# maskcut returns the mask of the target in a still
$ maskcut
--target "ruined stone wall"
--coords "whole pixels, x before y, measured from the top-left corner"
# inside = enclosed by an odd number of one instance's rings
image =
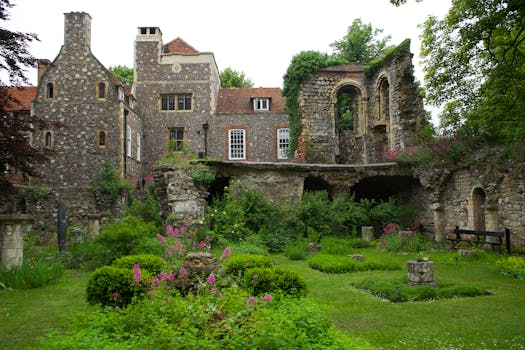
[[[312,77],[302,84],[299,99],[303,122],[302,138],[304,142],[306,156],[309,162],[325,163],[366,164],[382,161],[381,153],[386,150],[390,150],[403,146],[413,140],[419,130],[425,125],[423,105],[419,90],[414,81],[412,59],[411,53],[407,50],[392,59],[390,63],[371,76],[364,75],[365,65],[347,64],[323,68],[314,73]],[[352,91],[354,107],[353,127],[349,130],[341,130],[338,125],[337,97],[340,93]]]
[[[502,232],[508,227],[511,231],[511,244],[525,246],[525,163],[520,163],[506,169],[490,164],[478,164],[473,167],[452,173],[449,180],[444,184],[440,200],[444,224],[444,233],[450,235],[456,225],[466,229],[475,229],[475,222],[479,216],[483,218],[485,230]],[[476,206],[475,191],[483,193],[485,198],[483,202]]]
[[[210,120],[207,139],[208,140],[207,155],[212,158],[224,159],[228,159],[228,129],[233,127],[238,128],[242,128],[246,130],[246,150],[247,160],[261,162],[273,162],[278,161],[277,148],[277,128],[288,128],[288,116],[283,113],[265,113],[235,114],[217,114]]]

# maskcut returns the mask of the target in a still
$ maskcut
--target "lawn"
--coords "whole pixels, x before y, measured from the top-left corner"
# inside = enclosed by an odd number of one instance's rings
[[[406,273],[406,269],[394,271],[378,271],[332,274],[323,273],[309,268],[306,261],[292,261],[281,255],[273,255],[272,259],[279,265],[298,271],[306,281],[309,291],[309,298],[321,304],[336,325],[350,335],[365,339],[380,349],[525,349],[525,282],[500,275],[493,264],[500,256],[487,255],[480,259],[475,258],[457,259],[456,253],[428,253],[429,257],[435,261],[435,275],[438,282],[461,283],[490,289],[495,295],[470,298],[461,298],[420,302],[393,303],[385,301],[352,287],[351,283],[370,276],[381,278],[402,278]],[[38,289],[17,291],[7,290],[0,291],[0,343],[4,349],[36,348],[36,338],[51,328],[66,327],[70,318],[87,310],[84,295],[88,272],[69,271],[59,284]],[[389,259],[393,259],[403,266],[415,255],[389,254]],[[355,250],[364,254],[365,258],[388,253],[378,253],[374,248]]]
[[[515,280],[497,273],[493,263],[500,256],[490,254],[482,259],[470,258],[458,261],[455,253],[429,253],[430,257],[435,260],[435,276],[438,281],[467,284],[488,288],[493,291],[495,295],[469,298],[460,298],[422,302],[393,303],[383,300],[352,287],[351,282],[367,277],[388,278],[394,276],[401,278],[407,274],[406,269],[398,271],[375,271],[340,274],[328,274],[310,269],[305,261],[291,261],[280,255],[272,257],[278,264],[298,271],[306,281],[309,288],[309,297],[322,304],[338,328],[345,330],[350,335],[362,337],[381,349],[525,349],[525,281]],[[398,260],[404,267],[414,255],[392,254],[390,258]],[[379,254],[373,249],[359,249],[365,257]]]

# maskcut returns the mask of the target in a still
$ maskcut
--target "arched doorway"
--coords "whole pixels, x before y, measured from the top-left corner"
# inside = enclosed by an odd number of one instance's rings
[[[486,231],[485,220],[485,204],[486,196],[484,190],[478,187],[473,190],[472,195],[472,204],[473,222],[474,230]]]

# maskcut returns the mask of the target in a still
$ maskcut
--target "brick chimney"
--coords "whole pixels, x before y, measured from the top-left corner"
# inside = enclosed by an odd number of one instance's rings
[[[73,12],[69,13],[65,13],[64,44],[64,48],[70,50],[89,50],[91,43],[91,17],[88,13],[82,12]]]
[[[40,59],[36,62],[38,63],[37,82],[38,86],[40,84],[41,78],[48,68],[52,64],[51,61],[50,61],[46,59]]]

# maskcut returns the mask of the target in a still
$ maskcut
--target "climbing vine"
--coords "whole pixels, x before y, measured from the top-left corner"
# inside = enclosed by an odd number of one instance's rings
[[[362,71],[369,77],[373,76],[382,68],[389,65],[395,58],[401,57],[401,55],[410,50],[410,43],[411,43],[410,39],[407,39],[397,46],[385,49],[383,56],[377,59],[371,61]]]

